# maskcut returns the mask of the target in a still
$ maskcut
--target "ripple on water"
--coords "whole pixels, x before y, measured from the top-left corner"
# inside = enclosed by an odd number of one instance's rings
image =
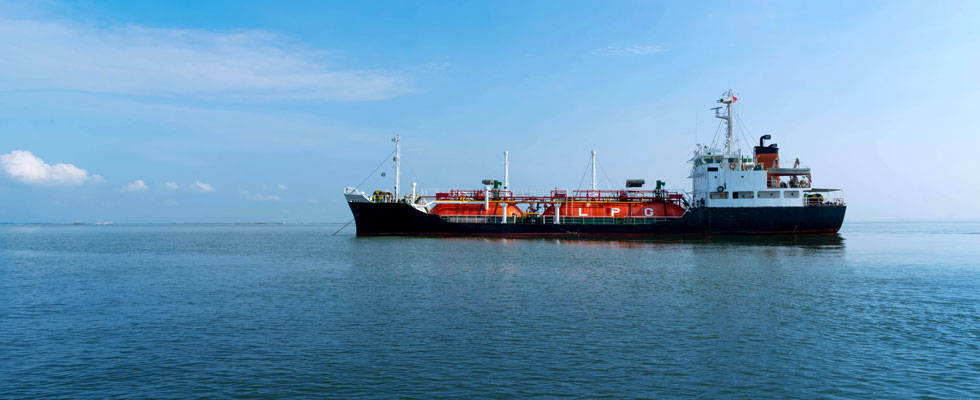
[[[622,242],[608,241],[460,239],[361,239],[332,235],[335,226],[211,226],[0,227],[0,397],[321,397],[646,397],[740,397],[761,398],[870,397],[919,397],[966,398],[980,393],[977,374],[980,369],[980,270],[975,263],[978,226],[848,224],[841,237],[696,238]]]

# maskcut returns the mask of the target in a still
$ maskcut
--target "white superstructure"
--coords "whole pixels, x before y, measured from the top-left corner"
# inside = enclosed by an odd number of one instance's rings
[[[837,195],[840,191],[836,189],[815,189],[811,187],[812,178],[809,168],[799,166],[797,161],[793,168],[781,168],[779,164],[778,149],[774,144],[765,147],[764,140],[769,139],[769,135],[763,136],[752,155],[745,155],[734,145],[734,103],[738,100],[732,91],[728,91],[717,101],[725,106],[713,108],[718,118],[723,120],[725,131],[724,149],[698,145],[691,160],[693,167],[691,173],[693,191],[692,198],[695,206],[718,207],[800,207],[823,203],[830,200],[836,203],[844,202]],[[832,193],[836,196],[832,199],[824,198]],[[723,107],[726,113],[721,113]]]

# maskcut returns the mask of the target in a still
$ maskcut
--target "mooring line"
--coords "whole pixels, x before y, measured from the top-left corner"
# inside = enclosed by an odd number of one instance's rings
[[[345,228],[352,222],[355,220],[353,219],[352,219],[349,221],[339,229],[331,235],[334,236],[336,235]]]

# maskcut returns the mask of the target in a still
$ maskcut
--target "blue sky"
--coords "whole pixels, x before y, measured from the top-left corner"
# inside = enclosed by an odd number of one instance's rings
[[[616,187],[629,177],[668,181],[669,187],[690,190],[687,161],[696,143],[709,142],[718,125],[709,110],[722,92],[733,88],[739,97],[738,112],[752,137],[771,133],[784,158],[797,157],[814,170],[815,185],[845,188],[850,220],[980,218],[970,150],[980,148],[980,133],[974,118],[980,97],[980,3],[972,2],[529,2],[116,2],[0,3],[0,222],[246,222],[250,221],[333,222],[351,218],[341,194],[344,187],[358,184],[391,150],[390,137],[402,135],[404,179],[426,187],[477,187],[481,179],[502,176],[502,151],[511,151],[511,186],[527,188],[578,187],[591,150],[597,150],[603,171]],[[388,165],[386,177],[375,174],[363,188],[390,187],[393,175]]]

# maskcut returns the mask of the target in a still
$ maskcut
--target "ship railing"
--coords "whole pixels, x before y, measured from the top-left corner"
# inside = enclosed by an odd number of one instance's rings
[[[484,194],[484,189],[470,189],[448,188],[422,188],[417,190],[417,194],[424,198],[434,198],[438,195],[447,194],[459,194],[473,196]],[[554,189],[500,189],[496,190],[490,189],[492,195],[495,193],[505,193],[509,196],[516,197],[550,197]]]
[[[681,217],[626,217],[622,218],[600,217],[563,217],[560,217],[560,224],[585,225],[638,225],[661,224]],[[528,217],[507,217],[507,221],[503,223],[503,217],[499,216],[440,216],[444,221],[455,223],[504,224],[534,224],[538,225],[547,224],[555,224],[555,216]]]
[[[818,200],[810,198],[804,198],[804,202],[806,206],[846,206],[846,200],[842,197],[837,197],[835,198]]]
[[[809,206],[846,206],[846,202],[841,189],[810,189],[803,191],[804,195],[804,205]]]
[[[630,189],[610,190],[575,190],[553,189],[530,189],[508,190],[490,190],[490,197],[492,201],[506,201],[518,203],[547,202],[601,202],[606,201],[615,202],[626,201],[635,202],[667,200],[685,205],[690,204],[690,194],[684,191],[658,190],[634,190]],[[451,200],[460,201],[483,201],[486,194],[484,189],[467,190],[459,189],[425,188],[417,191],[418,196],[427,201]]]

